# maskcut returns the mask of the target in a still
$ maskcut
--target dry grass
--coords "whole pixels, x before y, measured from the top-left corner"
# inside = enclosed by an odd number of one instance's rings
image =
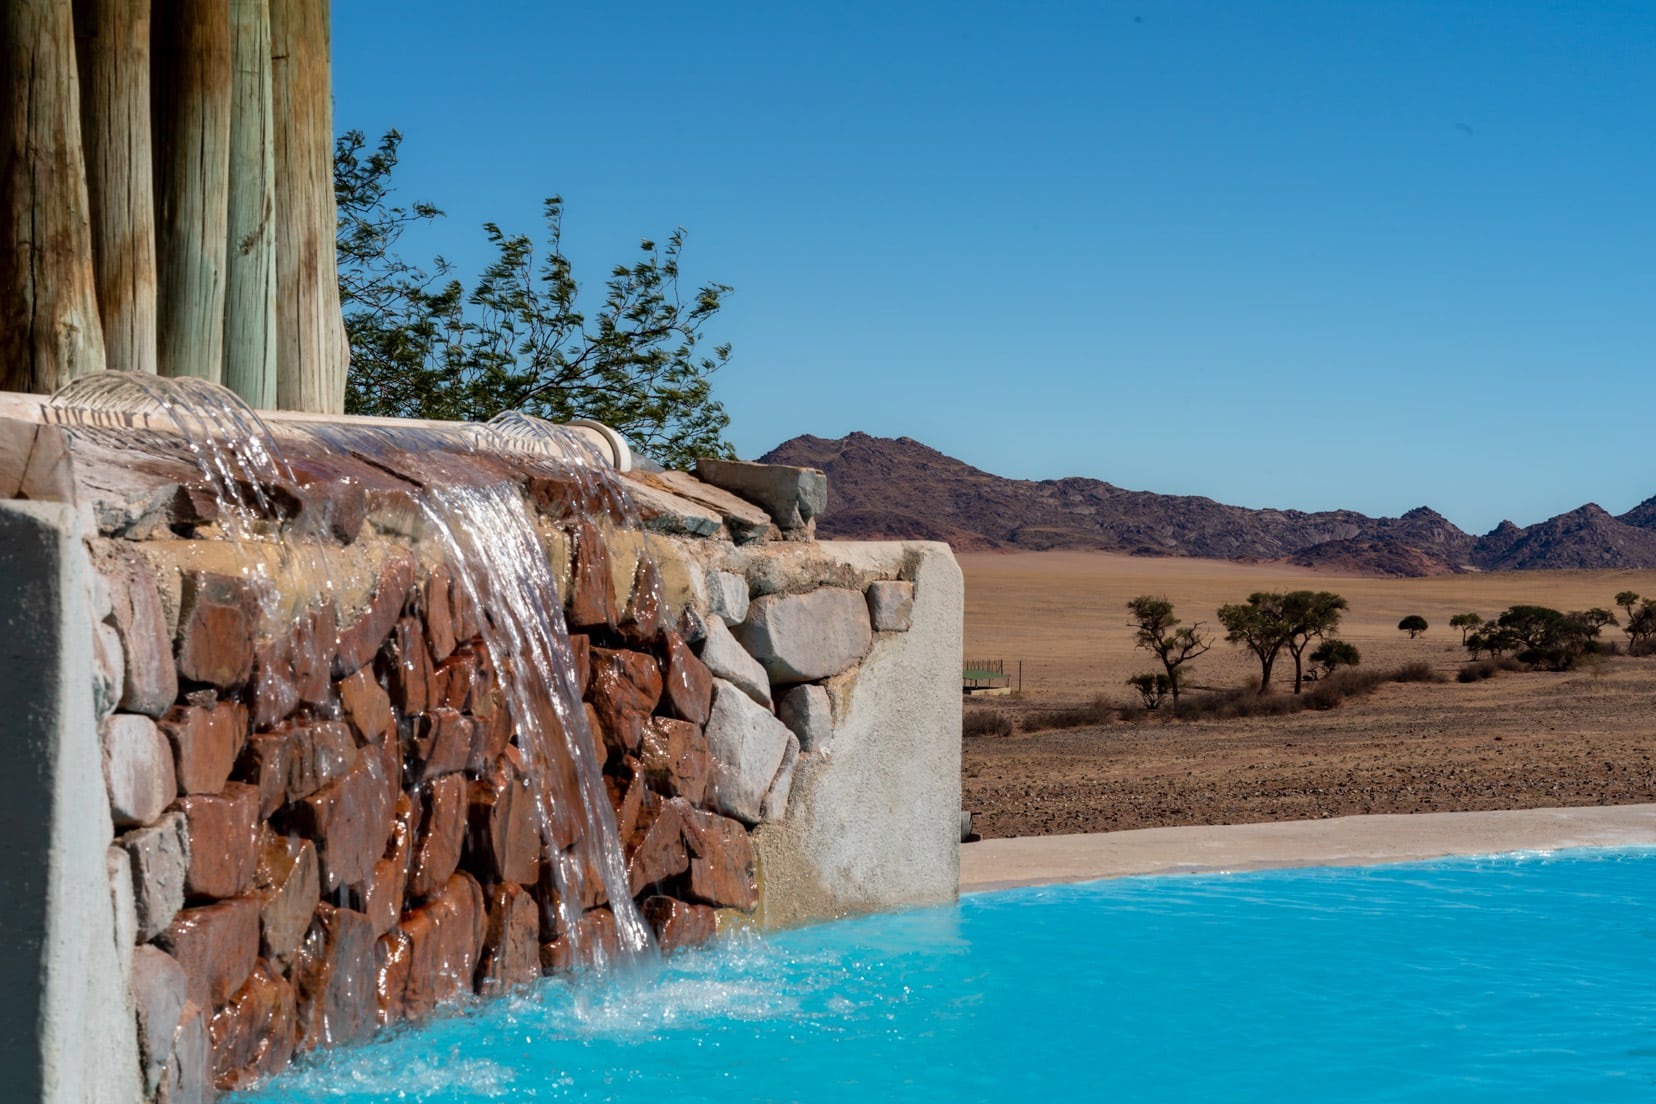
[[[1013,671],[1022,660],[1024,692],[1053,704],[1087,702],[1101,694],[1125,704],[1133,695],[1124,682],[1133,673],[1158,669],[1151,655],[1135,648],[1124,605],[1137,594],[1166,595],[1186,625],[1198,620],[1213,631],[1217,606],[1243,600],[1252,590],[1331,589],[1347,598],[1350,608],[1337,635],[1360,648],[1364,667],[1388,669],[1422,661],[1452,680],[1468,657],[1448,618],[1470,610],[1489,618],[1512,604],[1533,603],[1567,610],[1611,606],[1613,595],[1622,590],[1656,594],[1656,571],[1528,572],[1475,574],[1417,579],[1354,578],[1279,564],[1240,564],[1202,560],[1142,558],[1110,553],[1069,552],[958,554],[966,580],[965,653],[1006,660]],[[1258,673],[1252,657],[1223,642],[1221,631],[1212,651],[1194,662],[1195,683],[1220,689],[1237,686]],[[1432,624],[1425,636],[1412,641],[1395,626],[1407,614],[1420,614]],[[1292,680],[1292,664],[1284,655],[1274,672],[1278,680]],[[1620,635],[1607,628],[1606,640]]]

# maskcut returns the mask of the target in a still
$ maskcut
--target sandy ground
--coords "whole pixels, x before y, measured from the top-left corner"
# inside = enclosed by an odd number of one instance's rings
[[[1612,658],[1570,673],[1512,673],[1469,685],[1451,681],[1466,656],[1447,618],[1465,609],[1489,616],[1514,603],[1533,602],[1567,609],[1607,606],[1621,589],[1656,595],[1656,572],[1507,573],[1410,580],[1340,578],[1303,569],[1078,553],[977,554],[959,556],[967,578],[966,656],[1025,661],[1021,698],[968,702],[967,709],[997,709],[1018,718],[1040,708],[1102,696],[1127,701],[1126,675],[1152,667],[1126,627],[1125,601],[1140,593],[1166,594],[1186,621],[1212,621],[1214,608],[1258,589],[1331,589],[1352,605],[1339,635],[1362,649],[1365,665],[1386,666],[1425,659],[1451,682],[1389,685],[1332,711],[1222,722],[1120,724],[965,740],[962,799],[984,837],[1093,832],[1181,825],[1235,824],[1357,815],[1632,804],[1656,800],[1656,659]],[[1197,683],[1236,686],[1257,670],[1250,657],[1219,641],[1197,664]],[[1412,642],[1394,626],[1407,613],[1421,613],[1434,627]]]

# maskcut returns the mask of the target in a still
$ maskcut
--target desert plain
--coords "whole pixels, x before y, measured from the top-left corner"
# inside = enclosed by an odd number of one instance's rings
[[[1004,660],[1019,693],[964,701],[967,716],[993,710],[1013,721],[1012,735],[967,736],[963,752],[963,804],[985,838],[1176,826],[1256,823],[1378,813],[1412,813],[1631,804],[1656,800],[1656,657],[1592,657],[1569,672],[1505,672],[1484,681],[1462,684],[1454,678],[1468,656],[1449,617],[1468,610],[1487,618],[1516,603],[1567,609],[1612,608],[1614,595],[1625,590],[1656,596],[1656,571],[1528,571],[1403,579],[1342,576],[1295,566],[1079,552],[958,553],[966,584],[964,645],[967,659]],[[1425,661],[1441,681],[1389,684],[1326,711],[1226,720],[1175,721],[1153,714],[1145,721],[1046,730],[1034,720],[1042,711],[1106,698],[1125,704],[1137,697],[1124,683],[1132,673],[1160,670],[1153,656],[1135,647],[1125,603],[1140,593],[1167,597],[1184,624],[1200,623],[1216,640],[1187,678],[1198,687],[1231,688],[1259,678],[1257,661],[1224,639],[1214,611],[1255,591],[1330,590],[1350,605],[1335,635],[1360,649],[1363,667],[1387,669]],[[1292,662],[1285,653],[1274,670],[1274,693],[1291,693]],[[1414,640],[1395,627],[1410,613],[1425,617],[1431,628]],[[1603,641],[1625,640],[1618,628],[1606,627]]]

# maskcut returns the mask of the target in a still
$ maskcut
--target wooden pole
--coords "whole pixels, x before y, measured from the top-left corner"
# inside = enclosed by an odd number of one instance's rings
[[[150,79],[150,0],[74,0],[74,19],[80,83],[80,121],[84,145],[96,290],[109,368],[152,373],[156,371],[156,277]]]
[[[161,0],[152,13],[152,45],[158,259],[158,363],[162,375],[191,375],[221,382],[223,375],[231,77],[229,8],[225,0]]]
[[[342,413],[348,354],[337,284],[336,213],[332,183],[332,136],[328,0],[270,0],[273,64],[273,98],[276,124],[277,298],[277,405],[283,409],[325,413]]]
[[[0,388],[49,393],[76,376],[101,370],[106,362],[97,302],[85,164],[81,136],[78,81],[70,0],[0,0]]]
[[[230,0],[233,83],[230,134],[228,216],[228,263],[224,328],[225,384],[255,408],[270,408],[276,404],[276,249],[271,38],[268,0]]]

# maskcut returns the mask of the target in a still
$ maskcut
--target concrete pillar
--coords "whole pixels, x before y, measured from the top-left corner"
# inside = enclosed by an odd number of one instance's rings
[[[134,1014],[124,965],[132,952],[118,943],[107,856],[113,830],[103,778],[93,698],[92,616],[88,597],[91,571],[72,506],[60,503],[0,501],[0,717],[7,788],[0,813],[0,990],[0,1078],[7,1100],[128,1104],[141,1098]]]

